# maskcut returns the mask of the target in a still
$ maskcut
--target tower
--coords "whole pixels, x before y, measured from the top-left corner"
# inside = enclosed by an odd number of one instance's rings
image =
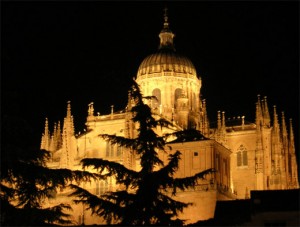
[[[201,80],[198,76],[195,68],[192,62],[188,58],[177,53],[174,44],[174,34],[170,29],[167,11],[165,8],[163,28],[159,34],[160,42],[157,52],[148,56],[143,60],[138,69],[136,80],[140,87],[143,95],[150,96],[156,96],[157,100],[148,103],[154,112],[172,121],[182,128],[195,128],[199,130],[205,135],[209,132],[209,126],[205,108],[200,98]]]
[[[68,101],[67,106],[67,114],[65,118],[64,119],[62,135],[62,150],[60,160],[60,167],[63,168],[72,168],[74,162],[76,146],[76,142],[74,130],[73,116],[71,114],[71,105],[70,101]]]

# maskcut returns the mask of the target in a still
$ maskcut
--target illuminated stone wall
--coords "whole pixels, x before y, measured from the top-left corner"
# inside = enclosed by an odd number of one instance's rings
[[[185,217],[190,220],[186,223],[191,223],[197,220],[205,220],[213,217],[216,200],[243,199],[250,197],[250,190],[261,190],[272,189],[272,184],[267,185],[267,179],[272,177],[272,127],[264,127],[259,134],[257,126],[252,123],[246,123],[233,126],[225,126],[225,131],[216,129],[211,131],[213,139],[189,142],[181,142],[168,144],[172,147],[171,153],[178,150],[182,153],[182,159],[179,164],[179,169],[175,177],[186,177],[211,167],[217,169],[215,174],[207,176],[206,180],[200,182],[197,187],[186,192],[180,192],[176,198],[185,202],[192,201],[196,204],[188,209],[179,217]],[[134,137],[136,128],[130,121],[129,112],[115,113],[107,115],[89,115],[86,123],[87,127],[86,131],[76,136],[76,146],[74,164],[70,169],[81,169],[78,164],[81,159],[87,157],[104,158],[113,161],[119,162],[130,168],[138,170],[139,160],[124,149],[120,150],[118,156],[118,150],[99,137],[99,134],[107,133],[125,137],[130,135]],[[102,182],[92,182],[83,186],[91,192],[99,195],[107,190],[115,190],[116,186],[113,179],[106,183]],[[256,160],[258,149],[258,137],[262,142],[264,164],[260,174],[257,173],[257,165]],[[47,165],[52,168],[60,168],[59,159],[62,149],[53,152],[54,161]],[[74,221],[82,218],[82,210],[78,204],[72,213],[74,217]],[[95,224],[99,218],[95,216],[90,216],[88,211],[85,216],[86,224]],[[162,129],[158,128],[156,131],[159,135],[170,132],[170,129]],[[70,201],[70,198],[65,197],[60,193],[57,198],[62,201]],[[282,181],[280,187],[283,189],[288,188],[287,184]],[[163,160],[167,161],[167,154],[159,154]],[[290,163],[294,166],[288,168],[297,169],[296,163]],[[293,187],[297,187],[297,180]],[[73,137],[72,132],[68,136]],[[51,133],[47,134],[50,138]],[[220,125],[222,129],[222,121]],[[68,127],[72,127],[71,123]],[[244,158],[246,150],[246,158]]]
[[[256,177],[254,169],[255,169],[255,160],[256,138],[256,130],[245,130],[229,133],[227,137],[227,143],[230,148],[232,152],[231,157],[231,173],[232,177],[231,188],[233,192],[237,195],[237,198],[242,199],[249,198],[250,194],[250,190],[256,189]]]
[[[159,105],[152,104],[152,108],[157,108],[157,112],[168,119],[170,120],[174,119],[175,123],[180,123],[180,109],[177,102],[178,99],[183,93],[188,100],[186,108],[189,112],[198,113],[200,108],[200,94],[201,82],[195,74],[193,77],[188,77],[184,74],[180,77],[173,76],[174,72],[169,74],[171,75],[158,77],[149,76],[142,78],[137,78],[137,82],[140,86],[143,94],[148,96],[155,95],[155,89],[159,90],[161,95],[160,96]],[[195,122],[196,125],[200,122]]]
[[[282,116],[282,122],[279,126],[275,107],[273,124],[272,126],[266,98],[262,100],[258,97],[255,123],[246,122],[243,115],[234,125],[225,119],[225,112],[218,112],[217,126],[211,126],[208,120],[205,100],[201,100],[200,93],[202,84],[201,79],[191,61],[187,58],[178,54],[175,50],[173,43],[174,35],[169,27],[168,16],[165,14],[163,28],[159,35],[160,41],[159,50],[155,53],[150,55],[143,60],[136,75],[136,81],[139,85],[144,96],[156,96],[157,100],[147,102],[153,112],[173,122],[177,130],[188,128],[197,128],[201,133],[210,140],[174,143],[170,144],[173,148],[172,152],[178,150],[182,152],[182,158],[178,172],[176,176],[181,177],[191,176],[197,172],[213,167],[217,171],[200,182],[196,189],[178,193],[177,198],[185,202],[194,202],[195,206],[189,208],[179,217],[186,219],[191,223],[212,218],[217,200],[244,199],[250,197],[250,190],[282,189],[299,188],[298,175],[298,169],[296,160],[292,124],[290,119],[290,129],[287,135],[284,116]],[[59,122],[55,127],[55,132],[50,134],[46,118],[45,131],[42,137],[41,148],[52,151],[52,161],[47,165],[52,168],[60,168],[62,158],[64,165],[72,169],[80,169],[79,162],[82,158],[104,158],[111,161],[116,161],[132,169],[139,170],[139,159],[126,149],[119,149],[100,138],[98,134],[109,134],[131,138],[136,137],[136,126],[131,120],[132,116],[127,111],[133,104],[128,96],[128,104],[124,112],[115,112],[111,107],[111,114],[105,115],[95,114],[93,103],[89,104],[86,124],[87,128],[78,135],[74,135],[73,117],[71,115],[70,102],[67,108],[67,116],[64,123],[63,131],[61,134]],[[92,192],[100,195],[103,191],[117,189],[112,178],[108,184],[101,182],[93,182],[84,186]],[[74,221],[79,224],[82,220],[82,207],[74,206]],[[87,212],[85,216],[85,224],[99,224],[99,218],[90,216]],[[71,200],[61,194],[56,199],[63,201]],[[160,130],[156,131],[160,135],[169,131],[165,129]],[[161,158],[166,161],[166,154],[161,154]],[[66,157],[72,157],[67,161]]]
[[[167,144],[171,147],[171,151],[167,149],[167,153],[160,153],[159,156],[167,164],[168,155],[177,151],[177,150],[181,152],[181,159],[179,163],[179,168],[174,177],[182,178],[192,176],[197,173],[214,167],[218,172],[206,175],[205,179],[199,180],[198,184],[195,188],[191,188],[183,192],[180,192],[173,198],[183,202],[192,202],[194,205],[187,207],[179,217],[187,220],[186,224],[198,222],[196,220],[206,220],[214,217],[214,213],[217,199],[219,197],[218,194],[223,193],[223,197],[227,199],[231,199],[234,197],[230,192],[230,152],[228,149],[212,140],[201,140],[203,141],[183,142],[173,143]]]

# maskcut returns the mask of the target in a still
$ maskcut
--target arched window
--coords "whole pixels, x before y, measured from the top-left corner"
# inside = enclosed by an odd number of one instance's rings
[[[154,99],[152,101],[152,108],[158,108],[160,106],[161,102],[161,93],[160,89],[157,88],[152,91],[152,96],[155,96],[157,99],[158,100]]]
[[[182,89],[178,88],[175,90],[174,99],[174,105],[176,109],[177,107],[177,99],[181,96],[182,92]]]
[[[246,166],[248,165],[247,150],[244,145],[240,145],[238,149],[237,150],[237,164],[238,168],[240,166]]]

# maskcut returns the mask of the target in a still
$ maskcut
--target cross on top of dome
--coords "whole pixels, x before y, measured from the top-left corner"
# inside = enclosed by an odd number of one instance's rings
[[[167,9],[168,11],[167,7],[165,7],[164,12],[164,29],[169,29],[169,25],[168,20]]]
[[[163,28],[159,35],[160,40],[160,44],[159,49],[170,49],[175,51],[174,45],[173,43],[173,39],[175,35],[172,32],[169,28],[169,24],[167,12],[167,8],[165,8],[164,11],[164,21]]]

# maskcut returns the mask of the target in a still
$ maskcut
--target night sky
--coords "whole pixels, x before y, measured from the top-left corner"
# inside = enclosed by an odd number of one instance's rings
[[[17,2],[1,1],[1,95],[2,111],[15,114],[29,122],[33,129],[39,145],[44,126],[45,118],[49,118],[51,128],[54,121],[62,121],[66,113],[67,100],[71,101],[72,111],[75,121],[76,132],[83,130],[87,112],[87,105],[93,100],[96,113],[106,114],[110,112],[110,105],[115,105],[115,111],[123,109],[126,105],[128,90],[140,64],[145,57],[156,52],[159,44],[158,35],[163,25],[163,9],[167,4],[171,29],[175,34],[174,44],[177,52],[188,57],[196,67],[198,75],[202,78],[202,98],[206,99],[210,122],[216,121],[218,110],[225,111],[227,117],[246,115],[247,121],[254,121],[257,95],[267,96],[271,115],[273,117],[273,105],[277,106],[277,113],[281,118],[281,111],[285,111],[286,120],[293,117],[295,137],[298,141],[299,109],[299,5],[297,1],[230,1],[195,1],[191,2],[163,1],[136,2],[96,1],[85,2],[81,1]]]

